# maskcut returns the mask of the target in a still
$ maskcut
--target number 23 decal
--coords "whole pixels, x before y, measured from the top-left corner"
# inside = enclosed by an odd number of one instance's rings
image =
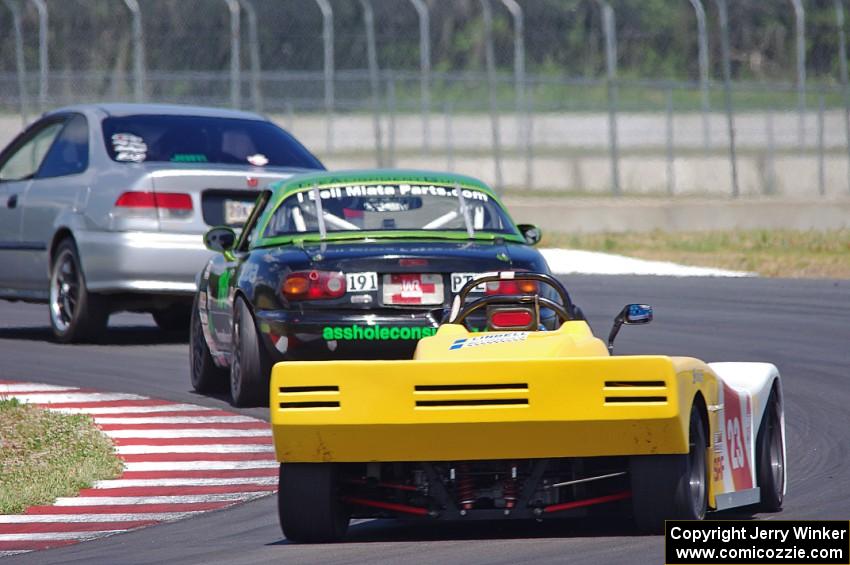
[[[727,447],[732,470],[745,466],[745,455],[743,441],[743,436],[740,418],[736,417],[726,421],[726,435]]]

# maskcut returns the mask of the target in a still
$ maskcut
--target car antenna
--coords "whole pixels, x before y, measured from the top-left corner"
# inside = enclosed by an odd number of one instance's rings
[[[466,204],[465,198],[463,197],[461,189],[457,181],[454,186],[459,202],[460,210],[462,216],[465,224],[469,239],[473,239],[475,236],[474,228],[469,216],[469,210]]]

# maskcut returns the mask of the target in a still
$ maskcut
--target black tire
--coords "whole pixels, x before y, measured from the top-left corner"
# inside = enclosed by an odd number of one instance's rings
[[[689,453],[684,455],[637,456],[630,458],[630,470],[632,489],[632,504],[635,523],[639,530],[646,533],[659,533],[663,531],[665,520],[703,520],[707,509],[708,478],[706,460],[706,432],[698,410],[694,407],[691,412],[689,431]]]
[[[331,463],[285,463],[280,465],[278,500],[278,507],[280,523],[283,534],[290,541],[301,543],[322,543],[339,541],[345,536],[349,522],[349,516],[339,497],[337,482],[338,467]]]
[[[239,407],[244,407],[264,405],[268,403],[268,392],[270,372],[270,364],[265,350],[262,344],[252,315],[243,298],[237,297],[234,302],[233,313],[232,348],[230,363],[230,387],[232,404]]]
[[[191,383],[195,391],[201,393],[220,392],[226,390],[228,374],[227,370],[219,367],[214,362],[204,335],[198,305],[198,295],[196,295],[191,312],[190,337],[190,375]]]
[[[171,332],[183,332],[188,333],[190,330],[191,318],[193,314],[193,308],[186,304],[173,304],[169,309],[153,310],[152,315],[157,325],[161,330]]]
[[[757,479],[760,490],[760,502],[758,506],[758,512],[779,512],[782,508],[784,499],[785,467],[781,421],[781,402],[777,391],[775,387],[771,392],[759,431],[757,435],[756,448]]]
[[[102,297],[88,292],[76,245],[71,238],[66,238],[59,243],[52,257],[50,273],[49,300],[48,300],[50,324],[55,339],[62,343],[70,343],[92,341],[100,337],[106,328],[110,312],[107,301]]]

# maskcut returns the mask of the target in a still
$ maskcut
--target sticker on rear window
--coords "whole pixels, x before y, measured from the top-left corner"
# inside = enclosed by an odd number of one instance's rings
[[[143,162],[146,158],[148,147],[142,138],[133,134],[127,133],[116,133],[111,136],[111,140],[116,161],[131,162]]]

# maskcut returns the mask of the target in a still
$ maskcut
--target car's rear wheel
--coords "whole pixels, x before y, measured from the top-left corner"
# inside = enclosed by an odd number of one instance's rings
[[[190,361],[191,383],[195,391],[202,393],[216,392],[225,390],[228,376],[227,370],[216,366],[210,351],[204,335],[200,313],[198,307],[198,295],[196,295],[191,313],[190,336]]]
[[[80,342],[94,340],[102,334],[108,322],[109,310],[105,299],[97,295],[88,292],[78,252],[74,241],[68,238],[59,243],[53,256],[50,274],[49,301],[48,300],[51,328],[55,339],[63,343]]]
[[[230,386],[232,403],[236,406],[245,407],[266,404],[268,399],[268,393],[270,366],[265,349],[262,344],[252,314],[245,301],[240,296],[234,300],[233,314],[232,347],[230,366]]]
[[[192,308],[187,304],[172,304],[168,309],[153,310],[152,315],[158,327],[164,331],[175,332],[188,332],[190,328],[191,318],[193,314]]]
[[[284,463],[280,465],[278,500],[278,508],[281,527],[286,538],[294,542],[309,543],[333,542],[341,540],[345,535],[349,522],[349,516],[345,507],[339,499],[337,475],[338,471],[337,465],[330,463]]]
[[[700,520],[704,518],[707,508],[707,490],[708,480],[706,460],[706,431],[701,417],[695,405],[691,412],[689,428],[689,453],[681,455],[634,456],[630,460],[630,469],[632,489],[632,505],[635,522],[639,530],[649,533],[657,533],[663,531],[665,519]]]
[[[776,512],[782,509],[784,498],[785,470],[785,464],[781,418],[781,402],[777,391],[775,387],[771,392],[757,437],[756,444],[756,460],[758,485],[760,489],[760,499],[759,510],[763,512]]]

